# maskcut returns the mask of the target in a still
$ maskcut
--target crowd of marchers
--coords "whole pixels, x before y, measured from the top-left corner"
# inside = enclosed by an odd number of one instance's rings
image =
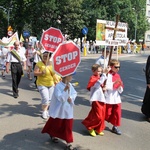
[[[73,112],[74,102],[76,98],[77,94],[76,90],[71,83],[72,75],[68,75],[64,77],[61,77],[56,74],[52,65],[51,59],[52,53],[44,50],[42,46],[39,41],[33,46],[32,43],[27,41],[23,42],[15,41],[13,50],[9,50],[8,47],[2,47],[0,57],[1,55],[1,70],[2,78],[5,78],[6,73],[11,72],[12,82],[12,95],[15,99],[19,97],[19,84],[23,75],[26,75],[29,80],[33,80],[33,74],[34,76],[34,81],[35,85],[39,92],[41,97],[42,115],[41,113],[42,118],[47,120],[46,124],[42,130],[42,133],[46,133],[50,135],[51,140],[55,143],[58,143],[60,138],[61,139],[67,142],[65,150],[76,150],[76,148],[72,146],[73,138]],[[91,136],[95,137],[97,135],[104,136],[105,122],[106,121],[112,124],[111,132],[121,136],[122,133],[118,127],[121,125],[121,117],[122,113],[121,108],[121,97],[120,95],[123,91],[124,85],[120,75],[118,73],[121,66],[120,62],[115,59],[109,59],[110,48],[102,49],[102,53],[100,56],[91,67],[92,75],[87,83],[87,89],[90,93],[89,101],[91,105],[91,109],[89,113],[85,119],[83,119],[82,123],[86,128]],[[150,75],[149,71],[150,65],[150,57],[148,57],[146,67],[146,73],[147,87],[141,110],[142,110],[143,115],[144,113],[150,123],[150,113],[149,92],[150,84],[149,86],[150,78],[149,80]]]

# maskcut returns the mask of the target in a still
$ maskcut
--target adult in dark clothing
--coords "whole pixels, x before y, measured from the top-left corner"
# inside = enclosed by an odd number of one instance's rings
[[[11,63],[11,69],[12,83],[13,97],[16,98],[19,96],[18,93],[18,86],[20,82],[21,78],[22,74],[23,76],[23,71],[22,67],[21,62],[23,62],[24,70],[26,70],[26,59],[25,55],[21,50],[19,47],[19,43],[17,40],[14,44],[14,49],[12,51],[8,52],[7,58],[6,61],[6,72],[9,73],[9,63]]]
[[[28,38],[26,38],[23,45],[25,48],[25,49],[29,49],[28,48],[29,41]]]
[[[149,55],[147,60],[145,73],[147,86],[145,94],[143,101],[143,104],[141,109],[142,113],[146,116],[149,122],[150,122],[150,57]]]

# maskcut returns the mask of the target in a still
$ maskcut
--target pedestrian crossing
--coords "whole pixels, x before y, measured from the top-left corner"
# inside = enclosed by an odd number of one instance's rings
[[[128,93],[129,94],[122,95],[122,99],[125,99],[127,101],[134,101],[132,100],[136,101],[141,102],[143,101],[143,97],[141,96],[136,95]]]
[[[140,81],[145,82],[145,79],[138,78],[132,77],[128,77],[133,80],[137,80]]]

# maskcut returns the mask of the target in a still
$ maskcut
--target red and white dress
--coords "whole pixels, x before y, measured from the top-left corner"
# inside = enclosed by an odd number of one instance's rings
[[[115,126],[120,126],[121,122],[121,100],[120,93],[124,92],[123,91],[123,83],[119,74],[117,73],[113,73],[115,72],[110,71],[108,74],[106,85],[106,89],[108,90],[105,91],[106,105],[106,115],[105,120]],[[118,83],[115,84],[115,80],[116,82],[118,79],[121,83],[122,84]]]
[[[68,143],[72,143],[73,141],[73,136],[72,132],[73,124],[73,107],[75,99],[77,95],[77,93],[71,83],[69,83],[70,85],[70,92],[66,91],[64,91],[64,89],[66,86],[67,85],[62,82],[58,82],[60,83],[56,84],[52,98],[49,109],[49,113],[50,117],[48,121],[46,123],[42,131],[42,133],[48,133],[50,136],[59,138],[66,141]],[[70,103],[67,101],[69,97],[72,99],[72,103]]]
[[[98,133],[102,132],[105,128],[105,97],[102,88],[104,81],[107,79],[106,74],[102,74],[102,76],[101,77],[93,75],[91,76],[87,86],[87,89],[90,90],[90,97],[91,109],[88,115],[82,122],[83,125],[89,130],[93,129]]]

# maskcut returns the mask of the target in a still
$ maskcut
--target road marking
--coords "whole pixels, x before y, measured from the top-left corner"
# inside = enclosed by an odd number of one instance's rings
[[[145,82],[145,81],[146,80],[133,77],[128,77],[134,80],[136,80],[140,81]]]
[[[135,97],[128,95],[123,95],[122,97],[130,99],[133,99],[131,100],[127,100],[125,101],[130,101],[135,100],[133,101],[142,102],[143,101],[143,97],[141,97],[137,98],[137,96]],[[134,96],[135,96],[135,95],[134,94]],[[139,98],[140,98],[140,99],[139,100]]]
[[[140,61],[142,62],[134,62],[140,64],[145,64],[147,62],[143,61],[144,62]]]
[[[143,98],[143,97],[132,94],[128,94],[128,95],[139,98]]]

